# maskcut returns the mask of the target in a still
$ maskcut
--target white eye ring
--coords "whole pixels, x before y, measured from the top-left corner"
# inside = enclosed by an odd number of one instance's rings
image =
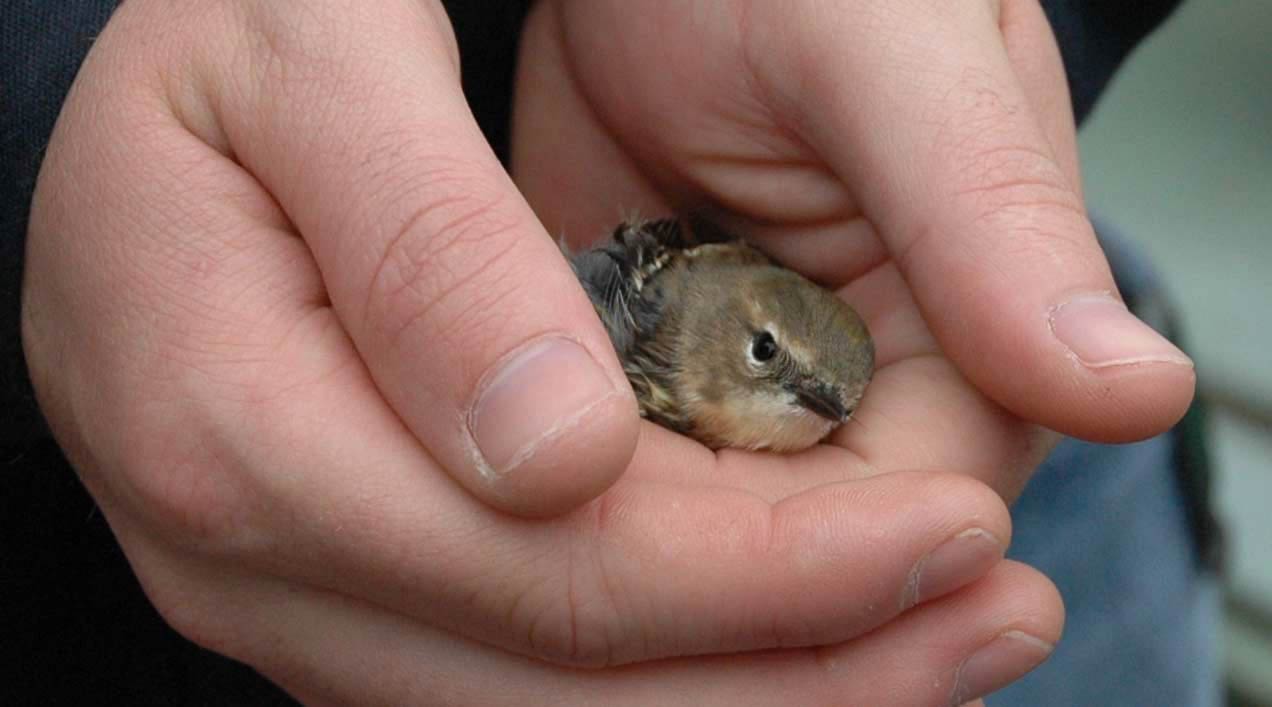
[[[753,335],[747,344],[746,351],[747,359],[751,366],[757,368],[765,366],[774,358],[779,350],[779,346],[773,333],[767,328]]]

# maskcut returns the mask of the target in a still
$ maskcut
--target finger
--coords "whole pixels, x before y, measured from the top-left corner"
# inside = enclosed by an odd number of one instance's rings
[[[422,477],[408,436],[384,410],[353,404],[336,390],[296,391],[283,400],[239,413],[270,436],[294,441],[284,467],[306,473],[281,475],[255,468],[253,494],[263,511],[221,530],[221,539],[202,550],[253,564],[261,570],[334,591],[351,592],[350,578],[357,577],[356,594],[370,601],[506,649],[573,664],[614,664],[671,656],[827,643],[860,635],[909,608],[966,585],[998,562],[1011,535],[1007,508],[992,490],[958,475],[905,473],[815,488],[772,502],[746,491],[715,485],[660,481],[645,472],[620,483],[588,507],[549,523],[525,523],[485,510],[434,476]],[[358,433],[336,440],[318,420],[335,420]],[[640,460],[656,468],[673,464],[673,458]],[[286,538],[284,551],[258,537]],[[818,474],[840,462],[826,457]],[[292,508],[286,517],[264,510]],[[377,452],[351,455],[350,448]]]
[[[246,22],[271,40],[249,45],[251,69],[223,78],[229,87],[212,97],[222,119],[227,146],[278,201],[312,250],[333,306],[386,399],[419,440],[458,481],[484,501],[517,514],[548,515],[564,512],[597,495],[622,473],[634,448],[638,420],[634,398],[594,311],[553,240],[542,229],[485,142],[464,101],[452,46],[420,3],[401,1],[374,5],[322,4],[297,13],[291,2],[255,4]]]
[[[208,429],[186,429],[207,456],[182,459],[182,469],[218,471],[218,459],[238,493],[203,511],[154,496],[141,503],[152,536],[197,539],[181,551],[346,594],[507,649],[572,664],[607,665],[669,656],[826,643],[859,635],[916,606],[972,582],[1000,560],[1011,533],[1007,511],[993,491],[957,475],[897,474],[810,490],[774,504],[740,490],[651,481],[622,482],[591,507],[551,523],[525,523],[488,511],[439,476],[418,474],[421,463],[406,431],[368,394],[350,396],[352,370],[323,385],[259,392],[258,402],[226,410],[227,419],[259,433],[236,441]],[[261,440],[287,440],[286,447],[261,456]],[[300,339],[295,346],[310,349],[315,340]],[[333,436],[330,429],[358,430]],[[313,355],[296,351],[294,361]]]
[[[967,474],[991,486],[1010,503],[1018,496],[1029,476],[1058,440],[1056,434],[1013,415],[972,386],[942,352],[923,322],[911,292],[894,263],[888,262],[843,288],[839,294],[856,304],[875,337],[877,370],[871,384],[871,392],[849,422],[834,433],[832,442],[854,451],[873,466],[886,471],[930,468]]]
[[[878,676],[901,696],[901,704],[960,704],[986,695],[1018,679],[1044,661],[1060,638],[1064,617],[1063,603],[1054,585],[1034,569],[1011,561],[1002,563],[979,583],[901,618],[863,640],[821,650],[821,660],[837,672],[877,675],[869,664],[880,655],[891,655],[894,661]],[[903,677],[912,660],[919,665],[956,665],[945,673],[928,673],[932,685],[909,684]],[[998,616],[982,624],[974,618],[984,609]],[[960,623],[967,633],[956,638],[947,628]],[[871,704],[867,701],[847,700],[846,704]]]
[[[885,23],[853,44],[839,41],[839,33],[821,28],[851,25],[859,20],[836,6],[814,6],[788,23],[803,30],[793,47],[757,69],[758,79],[793,117],[801,132],[851,187],[900,268],[941,347],[975,385],[1014,413],[1069,434],[1104,441],[1125,441],[1157,433],[1179,419],[1192,397],[1193,375],[1190,359],[1131,315],[1121,303],[1079,197],[1017,79],[990,9],[983,3],[924,4],[901,22]]]
[[[170,617],[186,635],[202,645],[248,663],[298,696],[331,704],[389,704],[522,705],[549,701],[553,704],[661,705],[880,704],[911,705],[958,704],[1011,682],[1042,661],[1059,635],[1063,612],[1053,587],[1038,573],[1020,564],[1004,563],[973,588],[924,607],[858,641],[835,647],[664,661],[617,669],[583,670],[556,667],[477,644],[338,594],[186,564],[145,543],[151,564],[164,565],[184,597],[184,614]],[[231,614],[250,617],[248,632],[234,631],[212,617]]]

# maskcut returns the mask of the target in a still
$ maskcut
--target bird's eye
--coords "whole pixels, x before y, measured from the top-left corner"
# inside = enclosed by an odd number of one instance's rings
[[[754,359],[759,362],[766,362],[772,359],[776,354],[778,349],[777,344],[771,333],[763,331],[754,335],[751,346],[751,354]]]

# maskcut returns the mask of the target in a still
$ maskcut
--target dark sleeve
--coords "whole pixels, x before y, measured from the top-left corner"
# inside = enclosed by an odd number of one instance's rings
[[[1042,0],[1042,5],[1057,38],[1069,81],[1075,115],[1080,123],[1086,118],[1116,71],[1132,50],[1180,4],[1181,0],[1137,0],[1133,2],[1119,2],[1115,0]]]
[[[3,11],[0,27],[0,133],[0,412],[0,448],[45,434],[36,411],[21,352],[19,325],[19,300],[24,240],[31,197],[42,156],[65,95],[92,41],[115,8],[117,0],[0,0]]]
[[[464,93],[487,139],[501,160],[507,165],[511,116],[511,101],[520,31],[532,0],[504,0],[498,3],[487,0],[442,0],[457,35],[460,52]]]

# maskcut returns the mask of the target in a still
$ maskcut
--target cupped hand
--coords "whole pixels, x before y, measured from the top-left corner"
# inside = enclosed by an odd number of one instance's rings
[[[1042,10],[1034,0],[782,2],[555,0],[539,4],[525,31],[514,138],[513,174],[546,226],[584,241],[618,216],[616,205],[655,216],[667,210],[703,210],[798,270],[840,291],[863,314],[876,339],[879,369],[860,409],[833,441],[854,452],[864,472],[912,468],[968,472],[989,483],[1010,501],[1051,443],[1030,424],[1095,441],[1128,441],[1163,432],[1183,414],[1194,391],[1190,359],[1126,311],[1084,211],[1071,112],[1061,59]]]
[[[40,401],[54,432],[101,507],[151,599],[169,622],[193,640],[247,662],[307,700],[389,704],[412,698],[455,703],[520,704],[549,694],[582,703],[724,702],[928,702],[973,696],[1010,680],[1042,659],[1062,620],[1054,590],[1034,572],[999,560],[1011,532],[1004,504],[990,489],[960,475],[915,473],[846,479],[844,451],[824,446],[798,458],[711,453],[671,434],[642,425],[598,321],[557,250],[481,138],[460,92],[455,47],[437,2],[129,0],[97,41],[65,106],[43,167],[32,214],[23,305],[24,344]],[[675,659],[588,672],[565,665],[614,666],[659,658]],[[710,655],[778,647],[781,651],[728,659]]]

